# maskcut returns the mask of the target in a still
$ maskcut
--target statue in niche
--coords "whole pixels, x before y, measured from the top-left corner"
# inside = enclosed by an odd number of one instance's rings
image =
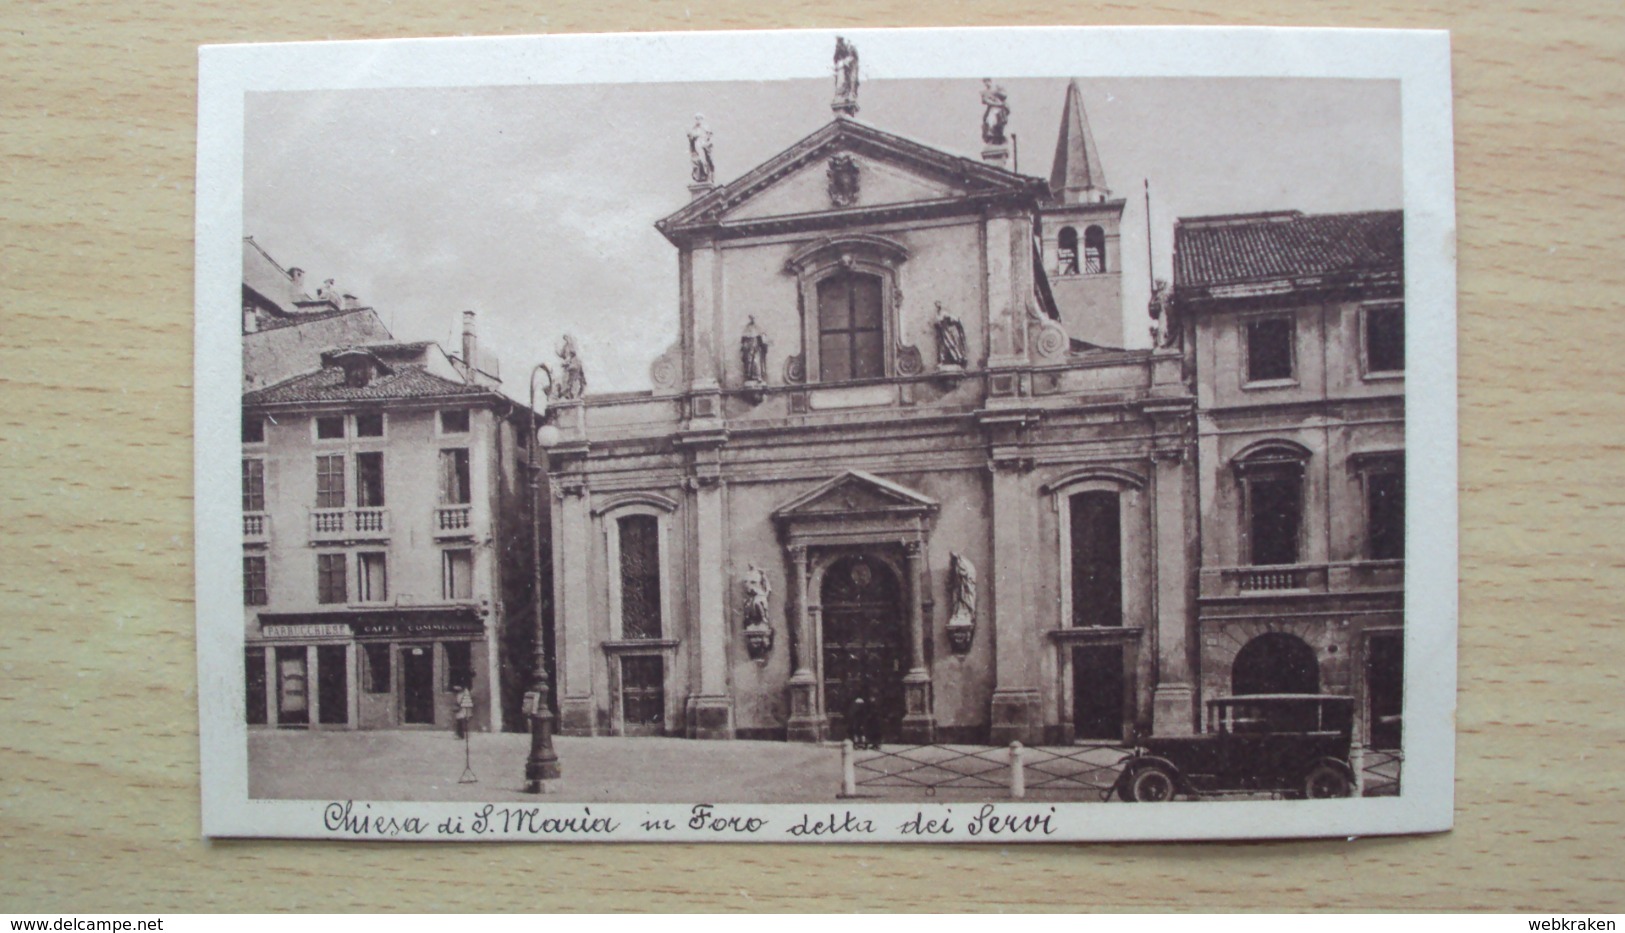
[[[744,615],[745,627],[751,629],[768,627],[769,600],[772,590],[766,572],[751,562],[742,578],[745,595]]]
[[[967,362],[966,339],[965,331],[961,322],[947,313],[941,302],[937,301],[935,305],[936,314],[934,324],[937,341],[938,364],[942,367],[954,367],[963,368]]]
[[[741,338],[740,350],[744,379],[747,384],[760,384],[765,382],[767,351],[767,341],[758,329],[753,316],[748,319]]]
[[[838,35],[834,54],[833,67],[835,83],[835,97],[837,105],[849,105],[855,113],[859,84],[859,57],[854,45]]]
[[[715,172],[712,156],[712,133],[706,124],[702,114],[696,113],[693,127],[689,130],[687,135],[691,165],[691,177],[696,184],[710,184],[714,182]]]
[[[554,381],[550,395],[557,402],[583,398],[587,384],[583,368],[573,337],[567,334],[560,338],[554,350],[560,358],[561,377]]]
[[[985,144],[992,145],[1003,145],[1007,142],[1005,131],[1010,111],[1007,101],[1007,95],[1002,86],[995,86],[989,77],[984,82],[981,98],[984,108],[982,123],[982,137]]]
[[[1179,342],[1179,334],[1176,324],[1172,290],[1168,281],[1160,278],[1155,280],[1153,287],[1153,293],[1148,309],[1152,322],[1150,329],[1153,349],[1162,349],[1174,347]]]
[[[948,586],[950,605],[950,614],[947,624],[947,631],[952,651],[963,656],[969,649],[974,635],[977,591],[976,568],[967,558],[957,553],[950,553]]]

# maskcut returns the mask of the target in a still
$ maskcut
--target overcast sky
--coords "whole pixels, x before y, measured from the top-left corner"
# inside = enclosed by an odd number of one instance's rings
[[[830,121],[830,80],[253,93],[245,102],[245,231],[284,266],[300,266],[313,286],[328,277],[378,310],[399,339],[434,339],[455,348],[460,310],[479,311],[482,344],[498,353],[509,391],[521,397],[530,365],[555,359],[551,348],[560,332],[577,336],[593,392],[647,389],[649,363],[677,337],[677,252],[652,225],[689,201],[686,131],[699,111],[712,128],[719,181],[728,182]],[[1129,344],[1143,346],[1148,285],[1142,178],[1151,182],[1154,273],[1169,276],[1173,220],[1182,216],[1280,209],[1329,212],[1401,208],[1399,83],[1313,79],[1095,79],[1079,82],[1112,195],[1129,199],[1122,229]],[[970,158],[980,154],[980,81],[864,80],[859,120]],[[1008,91],[1021,172],[1049,177],[1066,80],[997,79]]]

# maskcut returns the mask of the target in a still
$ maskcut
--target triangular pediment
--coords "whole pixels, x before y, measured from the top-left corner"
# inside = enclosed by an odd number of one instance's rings
[[[936,501],[904,486],[859,470],[849,470],[824,482],[780,507],[773,514],[776,520],[783,521],[807,518],[824,518],[872,515],[927,514],[937,511],[938,505]]]
[[[962,180],[920,170],[917,166],[867,155],[847,146],[830,149],[739,203],[728,208],[719,216],[724,222],[805,214],[847,207],[873,207],[962,197],[970,192]],[[855,182],[850,203],[837,205],[830,194],[832,167],[844,158],[850,159]]]
[[[655,225],[674,240],[686,232],[718,227],[745,226],[780,219],[834,215],[847,220],[870,210],[883,210],[909,205],[950,206],[956,202],[974,203],[997,197],[1040,198],[1048,196],[1047,182],[953,154],[845,118],[837,119],[728,184],[711,191]],[[832,181],[833,174],[851,171],[855,165],[855,180],[848,175],[843,186]]]

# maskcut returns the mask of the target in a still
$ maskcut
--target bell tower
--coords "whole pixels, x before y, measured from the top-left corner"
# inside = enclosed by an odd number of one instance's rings
[[[1067,87],[1050,181],[1050,197],[1041,208],[1043,261],[1063,324],[1071,338],[1102,347],[1123,347],[1123,303],[1120,231],[1125,199],[1112,199],[1076,80]]]

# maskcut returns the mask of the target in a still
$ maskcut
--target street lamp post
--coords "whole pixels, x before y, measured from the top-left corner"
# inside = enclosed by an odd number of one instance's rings
[[[527,439],[532,533],[533,606],[535,615],[534,680],[531,690],[531,745],[525,771],[527,793],[543,793],[546,781],[560,779],[561,769],[552,741],[554,724],[549,697],[549,678],[547,669],[546,620],[544,615],[541,535],[542,509],[541,479],[546,469],[546,452],[541,464],[537,464],[537,448],[543,446],[542,432],[556,433],[557,429],[545,425],[538,430],[536,379],[537,373],[547,373],[550,389],[553,375],[546,364],[538,364],[530,373],[529,435]],[[546,401],[545,392],[541,402],[545,411]]]

